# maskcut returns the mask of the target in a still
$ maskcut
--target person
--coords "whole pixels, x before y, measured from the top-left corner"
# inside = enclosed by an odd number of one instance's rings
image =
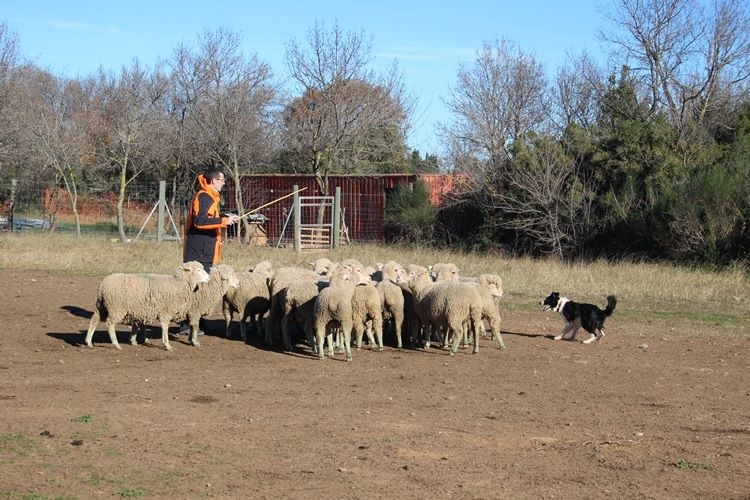
[[[212,266],[221,262],[222,244],[221,233],[223,229],[238,222],[239,216],[235,214],[223,215],[219,212],[220,194],[225,182],[224,174],[220,170],[211,168],[198,176],[199,188],[189,207],[185,229],[183,252],[183,262],[197,261],[203,264],[205,270],[209,273]]]
[[[188,211],[183,244],[183,262],[197,261],[202,264],[206,272],[210,272],[212,266],[221,262],[222,252],[222,230],[238,222],[239,216],[235,214],[222,215],[219,209],[220,199],[220,193],[225,183],[225,176],[220,170],[211,168],[198,176],[199,189],[193,199]],[[180,327],[179,333],[186,333],[190,327],[188,322],[184,321]]]

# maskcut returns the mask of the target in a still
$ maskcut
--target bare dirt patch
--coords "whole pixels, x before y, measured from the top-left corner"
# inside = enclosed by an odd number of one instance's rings
[[[550,340],[560,327],[559,318],[530,306],[528,312],[504,314],[503,331],[507,348],[501,352],[489,338],[482,341],[480,354],[386,348],[383,352],[355,351],[353,362],[314,359],[302,344],[290,355],[254,339],[249,345],[217,336],[224,324],[219,315],[211,316],[200,349],[187,345],[185,336],[173,336],[174,352],[165,352],[155,337],[148,346],[112,348],[102,324],[91,349],[82,346],[99,279],[1,270],[2,331],[0,337],[0,498],[26,495],[82,497],[109,496],[276,498],[282,497],[411,498],[452,497],[487,498],[580,498],[585,497],[750,498],[750,336],[666,321],[609,318],[606,340],[590,345]],[[120,342],[128,342],[128,328],[120,327]]]

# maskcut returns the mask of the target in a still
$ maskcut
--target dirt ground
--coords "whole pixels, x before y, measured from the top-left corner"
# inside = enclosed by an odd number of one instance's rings
[[[476,356],[464,349],[452,357],[441,349],[356,351],[350,364],[342,357],[317,361],[301,343],[292,355],[254,339],[248,344],[219,337],[223,324],[219,314],[210,316],[201,348],[187,346],[185,336],[173,335],[174,352],[166,352],[155,337],[148,346],[113,348],[101,324],[91,349],[81,345],[93,306],[98,279],[1,270],[0,391],[0,498],[143,497],[199,498],[750,498],[750,335],[674,322],[609,318],[606,340],[591,345],[550,339],[560,329],[560,318],[531,306],[527,312],[504,314],[503,332],[507,348],[501,351],[487,338]],[[120,342],[127,342],[128,328],[120,327]]]

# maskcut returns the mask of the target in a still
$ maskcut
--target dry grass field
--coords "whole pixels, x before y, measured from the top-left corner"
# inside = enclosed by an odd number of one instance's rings
[[[353,358],[315,359],[301,341],[290,354],[255,337],[247,343],[221,337],[223,322],[218,309],[208,319],[201,347],[190,347],[174,327],[173,352],[165,352],[156,338],[141,346],[127,345],[128,327],[118,328],[122,351],[113,349],[101,325],[91,350],[82,344],[100,278],[111,272],[172,272],[180,261],[180,246],[139,241],[125,246],[105,238],[0,234],[0,302],[3,328],[0,332],[0,498],[83,498],[106,497],[197,498],[750,498],[750,279],[744,269],[713,272],[647,263],[574,263],[386,247],[353,246],[326,253],[298,253],[285,249],[251,248],[227,244],[224,261],[241,270],[261,260],[301,266],[321,255],[337,260],[352,256],[366,263],[391,260],[424,264],[453,260],[467,276],[491,271],[504,277],[505,296],[500,304],[506,350],[484,338],[478,355],[462,349],[453,357],[442,349],[396,349],[390,337],[384,351],[356,350]],[[538,302],[554,289],[574,299],[603,305],[606,294],[615,293],[619,301],[603,341],[588,345],[551,339],[561,328],[559,315],[541,312]]]

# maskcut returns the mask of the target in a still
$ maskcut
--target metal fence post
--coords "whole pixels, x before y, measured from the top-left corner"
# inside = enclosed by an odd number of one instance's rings
[[[301,211],[300,202],[299,189],[298,185],[293,185],[294,196],[293,197],[293,223],[294,241],[294,245],[295,251],[300,252],[301,250]]]
[[[14,232],[14,209],[16,198],[17,185],[17,181],[14,177],[11,181],[11,189],[9,207],[9,215],[8,219],[10,232]]]
[[[157,242],[160,243],[162,242],[164,234],[164,219],[166,204],[166,181],[162,180],[159,183],[158,215],[157,216]]]
[[[340,244],[341,213],[341,187],[337,186],[335,189],[334,202],[333,209],[332,248],[338,248]]]

